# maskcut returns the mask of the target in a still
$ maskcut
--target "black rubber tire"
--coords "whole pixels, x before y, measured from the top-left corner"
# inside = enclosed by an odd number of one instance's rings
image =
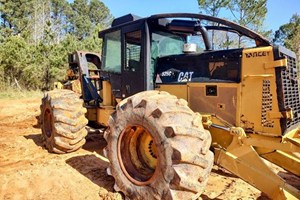
[[[120,102],[111,116],[109,120],[109,127],[105,132],[104,136],[108,144],[104,151],[104,155],[109,159],[110,163],[107,173],[115,178],[115,182],[114,189],[123,193],[128,198],[132,200],[139,199],[162,199],[169,200],[196,199],[201,195],[207,183],[208,177],[213,165],[213,153],[209,150],[211,143],[211,136],[209,132],[203,128],[200,113],[195,113],[187,106],[187,102],[165,92],[153,91],[145,91],[132,96]],[[122,142],[121,136],[126,128],[133,125],[138,125],[143,127],[150,132],[155,144],[158,153],[157,165],[153,177],[145,184],[137,184],[124,173],[124,165],[122,159],[118,154],[122,154],[125,150],[120,147],[119,142]]]
[[[87,131],[85,127],[89,121],[85,117],[86,110],[83,106],[83,102],[76,93],[70,90],[54,90],[45,94],[44,98],[42,99],[40,120],[42,132],[42,138],[45,146],[48,150],[50,152],[62,154],[63,153],[67,153],[75,151],[82,147],[85,143],[85,136],[87,135]]]

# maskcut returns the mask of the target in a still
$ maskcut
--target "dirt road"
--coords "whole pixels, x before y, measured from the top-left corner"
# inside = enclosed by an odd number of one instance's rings
[[[76,152],[62,155],[50,154],[44,149],[40,136],[41,132],[37,125],[36,117],[39,113],[40,98],[30,98],[18,100],[0,100],[0,200],[51,200],[55,199],[60,200],[104,199],[103,200],[123,199],[122,195],[113,191],[114,179],[106,174],[105,169],[109,162],[103,157],[102,150],[106,144],[100,132],[94,133],[88,136],[86,145],[80,150]],[[230,173],[215,166],[208,181],[208,185],[204,193],[201,197],[203,199],[267,199],[262,193]]]

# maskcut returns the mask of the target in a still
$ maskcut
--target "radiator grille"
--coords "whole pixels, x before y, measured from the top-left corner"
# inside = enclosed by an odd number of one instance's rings
[[[274,121],[270,120],[267,120],[267,113],[268,111],[272,111],[272,95],[270,89],[270,80],[263,80],[262,91],[262,107],[261,122],[263,127],[267,127],[272,128],[274,127]]]
[[[297,71],[296,60],[295,58],[290,56],[283,53],[280,53],[281,56],[285,56],[288,60],[288,64],[287,68],[282,70],[281,73],[282,80],[283,98],[284,108],[287,109],[292,109],[293,115],[293,120],[289,121],[286,121],[286,128],[288,129],[293,126],[300,122],[300,106],[299,97],[298,82]]]

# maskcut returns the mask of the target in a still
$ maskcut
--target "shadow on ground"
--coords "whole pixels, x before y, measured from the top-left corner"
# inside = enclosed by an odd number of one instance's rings
[[[32,127],[38,129],[42,128],[41,127],[40,124],[40,115],[36,115],[38,116],[35,116],[36,122]]]
[[[34,143],[38,146],[40,146],[44,148],[43,142],[42,138],[41,133],[39,134],[35,134],[25,135],[24,137],[28,140],[30,139],[34,141]]]
[[[105,148],[107,144],[104,138],[103,137],[103,132],[97,132],[99,131],[94,132],[90,132],[90,130],[88,134],[86,137],[86,142],[83,146],[82,148],[85,150],[92,152],[94,152],[98,153],[98,154],[103,156],[103,152],[104,146]]]
[[[107,144],[104,138],[103,137],[103,131],[99,130],[93,131],[88,130],[88,134],[85,139],[86,139],[86,143],[83,145],[82,149],[92,152],[95,152],[103,156],[103,149]],[[45,149],[42,138],[42,134],[40,133],[38,134],[33,134],[23,136],[28,140],[30,139],[33,140],[36,145],[41,147],[44,149]],[[37,125],[33,125],[33,127],[35,126]]]
[[[201,197],[202,200],[211,200],[211,198],[210,198],[206,195],[202,194]],[[221,200],[223,199],[217,198],[212,198],[215,200]]]
[[[83,156],[78,156],[70,158],[66,160],[66,163],[75,169],[80,173],[89,179],[94,183],[99,186],[104,188],[113,193],[113,189],[114,181],[113,177],[107,175],[106,170],[107,166],[108,167],[109,163],[94,155],[81,155]]]
[[[234,174],[233,174],[229,172],[223,168],[222,167],[218,167],[218,169],[212,169],[212,173],[213,172],[221,176],[233,178],[240,178]],[[256,199],[259,200],[270,200],[265,193],[261,192],[260,196]],[[211,199],[207,196],[203,194],[202,193],[201,198],[204,200],[208,200]],[[219,198],[217,197],[222,197],[222,196],[225,192],[226,189],[219,195],[220,196],[213,198],[219,200],[224,198]],[[233,186],[229,185],[236,181],[232,180],[234,181],[228,185],[227,188],[231,188]]]

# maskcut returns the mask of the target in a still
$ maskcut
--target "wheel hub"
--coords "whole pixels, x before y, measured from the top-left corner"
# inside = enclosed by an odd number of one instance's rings
[[[118,140],[118,157],[120,164],[122,170],[129,180],[138,185],[145,185],[150,183],[154,178],[155,173],[158,160],[157,149],[154,141],[151,134],[143,127],[138,125],[132,126],[127,126],[122,132]]]
[[[151,140],[148,145],[149,152],[153,158],[157,159],[157,156],[156,147],[153,142],[153,140]]]
[[[51,137],[52,131],[52,114],[50,110],[51,109],[46,109],[44,113],[43,121],[44,125],[43,128],[44,126],[44,131],[47,137]]]

